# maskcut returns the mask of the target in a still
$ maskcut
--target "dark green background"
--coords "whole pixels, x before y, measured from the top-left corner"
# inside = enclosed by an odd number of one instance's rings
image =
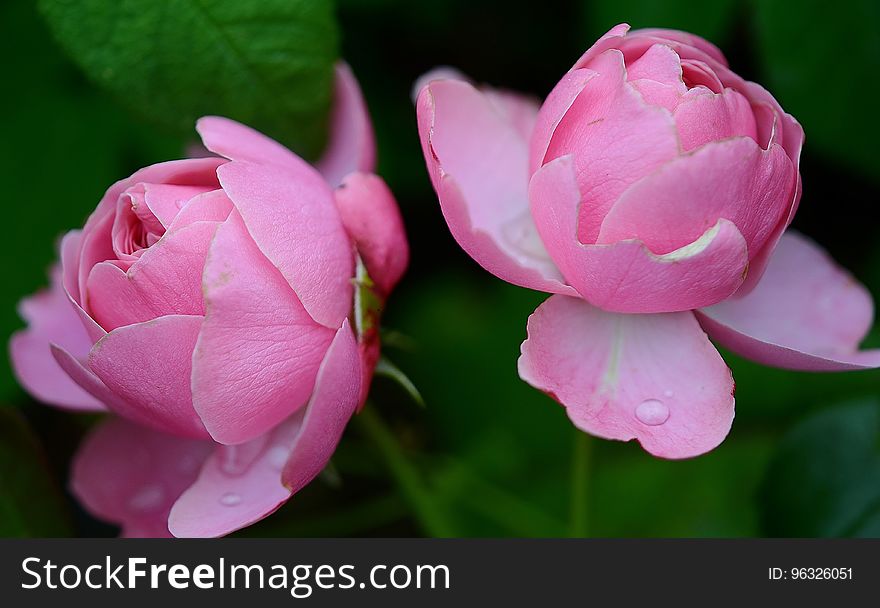
[[[874,0],[813,0],[695,1],[606,0],[589,2],[339,0],[337,8],[341,51],[362,84],[378,135],[380,170],[398,198],[413,246],[411,268],[390,303],[384,324],[402,335],[385,352],[420,388],[428,407],[420,409],[390,380],[377,379],[370,412],[349,427],[332,469],[273,516],[243,533],[255,535],[566,535],[570,529],[571,460],[576,433],[559,406],[518,379],[515,368],[527,317],[544,295],[510,286],[480,270],[451,240],[428,181],[419,146],[409,88],[420,74],[441,63],[456,66],[477,80],[543,96],[590,42],[619,21],[692,30],[720,45],[736,71],[767,86],[808,133],[802,168],[805,194],[795,226],[822,243],[878,296],[880,292],[880,245],[877,241],[878,165],[877,75],[880,71],[880,10]],[[820,375],[766,369],[726,354],[737,382],[737,415],[730,437],[711,454],[681,463],[653,459],[634,444],[590,441],[588,478],[588,534],[602,536],[880,535],[880,373]],[[4,339],[21,324],[14,310],[17,300],[43,285],[57,237],[80,224],[109,184],[143,165],[180,156],[188,138],[160,129],[91,81],[61,50],[31,1],[7,0],[0,5],[0,54],[2,65],[0,172],[3,206],[3,283],[0,319]],[[72,451],[94,418],[68,414],[33,403],[15,384],[4,350],[0,380],[0,535],[111,535],[114,530],[87,517],[63,491]]]

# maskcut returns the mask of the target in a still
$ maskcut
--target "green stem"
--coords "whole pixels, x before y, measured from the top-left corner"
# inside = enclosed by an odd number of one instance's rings
[[[444,513],[423,483],[421,475],[410,463],[393,434],[369,402],[360,413],[355,416],[355,420],[364,433],[377,448],[401,493],[409,504],[426,534],[435,537],[450,537],[455,535],[452,527]]]
[[[577,538],[585,537],[588,532],[588,511],[591,439],[588,434],[576,429],[572,458],[571,497],[570,510],[570,536]]]

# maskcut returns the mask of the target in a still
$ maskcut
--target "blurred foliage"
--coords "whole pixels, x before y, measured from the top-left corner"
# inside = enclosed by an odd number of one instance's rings
[[[764,529],[768,535],[801,537],[880,536],[880,403],[873,400],[828,409],[811,416],[792,429],[779,444],[763,485],[762,495]]]
[[[309,157],[320,151],[332,94],[333,65],[337,57],[337,32],[331,0],[117,0],[40,0],[39,4],[56,37],[92,80],[114,93],[120,100],[161,125],[171,127],[181,134],[189,134],[197,117],[216,113],[239,120],[281,140]]]
[[[384,353],[418,388],[427,408],[419,408],[393,379],[376,377],[369,408],[349,427],[333,461],[340,483],[317,480],[273,516],[238,534],[327,536],[382,535],[558,536],[571,533],[572,455],[577,434],[559,405],[517,379],[516,363],[528,316],[545,296],[505,284],[482,271],[452,241],[428,181],[418,141],[410,89],[417,76],[438,65],[454,65],[476,79],[543,97],[591,41],[622,19],[636,27],[663,26],[696,31],[721,46],[736,71],[767,86],[807,129],[803,166],[805,192],[795,226],[814,237],[880,296],[880,256],[875,222],[851,220],[870,217],[879,195],[871,76],[879,65],[877,5],[868,0],[844,0],[825,6],[811,0],[696,1],[594,0],[533,2],[529,0],[447,0],[427,7],[407,0],[337,0],[342,53],[362,84],[379,140],[379,168],[399,200],[412,244],[412,265],[382,320],[390,332]],[[9,94],[0,97],[5,127],[0,168],[10,229],[4,236],[5,282],[0,317],[4,340],[19,325],[14,303],[43,284],[56,240],[64,230],[79,226],[109,184],[146,164],[177,157],[192,138],[192,118],[200,111],[231,113],[290,141],[320,133],[321,119],[285,128],[270,111],[326,104],[327,82],[314,72],[292,72],[272,102],[248,107],[261,91],[246,83],[240,114],[219,104],[200,110],[199,92],[226,103],[220,67],[206,70],[200,61],[232,62],[215,29],[195,26],[196,6],[221,6],[207,1],[152,2],[169,10],[159,37],[107,36],[125,42],[128,89],[112,76],[107,84],[95,67],[108,60],[98,27],[76,43],[52,10],[85,10],[98,4],[41,0],[58,38],[93,79],[125,103],[118,105],[65,58],[29,0],[0,3],[0,42]],[[723,352],[737,380],[737,416],[730,437],[713,453],[683,463],[654,459],[634,444],[590,439],[584,518],[588,534],[599,536],[715,536],[859,534],[880,535],[867,507],[879,483],[870,480],[871,440],[876,457],[880,373],[810,374],[769,369]],[[35,405],[17,388],[4,359],[0,387],[4,402],[21,406],[37,439],[21,423],[5,422],[1,447],[21,460],[43,462],[32,453],[36,439],[45,444],[50,468],[31,471],[28,483],[45,484],[64,475],[87,418]],[[318,31],[300,27],[279,43],[286,21],[254,19],[229,31],[260,65],[287,69],[300,64],[272,61],[310,47]],[[237,14],[276,14],[282,0],[223,3]],[[84,515],[68,497],[76,534],[99,535],[113,532]],[[319,62],[331,62],[336,51],[335,29],[324,23]],[[153,10],[132,14],[133,1],[106,4],[136,17],[131,28],[155,18]],[[185,131],[167,134],[139,118],[145,113]],[[853,399],[866,404],[822,412],[829,404]],[[233,66],[228,85],[249,77]],[[182,52],[175,37],[198,36]],[[34,496],[52,495],[49,486],[33,486]],[[283,4],[292,11],[307,10],[302,0]],[[787,435],[790,427],[818,415]]]
[[[20,414],[12,409],[0,409],[0,478],[2,485],[0,496],[0,537],[56,537],[69,535],[71,528],[61,493],[53,476],[50,472],[42,446]]]

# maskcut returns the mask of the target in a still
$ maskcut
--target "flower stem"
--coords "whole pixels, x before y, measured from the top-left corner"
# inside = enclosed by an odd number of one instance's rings
[[[388,427],[369,402],[359,414],[355,416],[355,420],[363,432],[373,443],[382,457],[401,494],[409,504],[425,533],[434,537],[450,537],[455,536],[453,528],[442,509],[423,483],[421,474],[415,469]]]
[[[585,537],[588,532],[588,522],[589,518],[588,509],[589,483],[591,448],[591,437],[586,433],[576,429],[572,457],[570,520],[570,536],[577,538]]]

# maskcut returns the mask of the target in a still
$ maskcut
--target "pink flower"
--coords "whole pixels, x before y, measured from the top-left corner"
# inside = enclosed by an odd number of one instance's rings
[[[363,403],[378,354],[378,308],[355,307],[356,291],[373,290],[371,301],[383,303],[407,265],[408,249],[396,203],[382,180],[374,175],[374,139],[359,87],[346,65],[338,66],[331,142],[317,170],[276,142],[234,121],[217,117],[202,118],[196,126],[205,148],[218,156],[173,161],[146,167],[110,188],[83,228],[67,234],[61,242],[61,263],[52,270],[52,288],[22,301],[21,312],[30,326],[13,337],[10,348],[19,381],[38,399],[74,410],[109,411],[118,416],[101,423],[80,448],[73,467],[73,491],[94,515],[121,524],[128,536],[217,536],[244,527],[270,514],[323,470],[352,414]],[[364,269],[373,283],[363,281]]]
[[[857,352],[873,318],[870,295],[812,242],[786,230],[797,208],[801,190],[798,163],[803,137],[801,126],[763,88],[732,73],[719,49],[692,34],[662,30],[629,31],[619,24],[592,46],[560,81],[542,105],[510,93],[473,86],[449,70],[425,75],[417,101],[419,127],[425,158],[447,222],[458,243],[485,269],[511,283],[554,294],[532,314],[519,363],[520,377],[559,400],[577,428],[604,438],[639,441],[650,453],[667,458],[691,457],[715,448],[728,433],[734,416],[734,384],[729,370],[704,333],[739,354],[770,365],[803,370],[845,370],[880,366],[880,351]]]

